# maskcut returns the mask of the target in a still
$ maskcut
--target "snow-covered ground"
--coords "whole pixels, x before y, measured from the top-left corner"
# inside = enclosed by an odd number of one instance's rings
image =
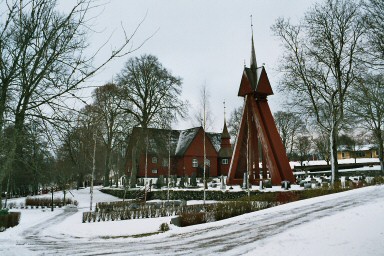
[[[89,211],[89,188],[71,192],[79,204],[79,212],[66,212],[62,209],[57,208],[52,212],[48,209],[22,209],[21,221],[19,225],[0,233],[0,255],[104,255],[108,254],[127,255],[282,255],[384,255],[384,220],[384,186],[372,186],[341,193],[292,203],[236,217],[231,219],[183,228],[170,225],[171,230],[164,233],[136,237],[132,235],[158,232],[161,223],[169,223],[170,218],[144,219],[94,223],[82,223],[82,211]],[[94,189],[94,202],[119,200]]]
[[[377,158],[356,158],[356,163],[379,163],[379,159]],[[303,165],[309,166],[318,165],[327,165],[327,162],[324,160],[315,160],[313,161],[305,161],[304,160]],[[338,163],[341,164],[348,164],[355,163],[355,159],[353,158],[349,158],[351,159],[338,159]],[[300,166],[301,164],[300,162],[292,161],[290,163],[291,168],[293,168],[295,166]]]

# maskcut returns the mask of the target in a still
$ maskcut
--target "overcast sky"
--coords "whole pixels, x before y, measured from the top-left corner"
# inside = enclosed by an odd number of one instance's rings
[[[112,38],[105,49],[101,53],[106,55],[113,45],[118,45],[122,35],[121,24],[125,27],[128,33],[132,33],[140,21],[147,15],[144,21],[133,40],[133,47],[137,46],[146,38],[154,33],[153,37],[143,45],[140,49],[128,56],[115,61],[93,78],[91,84],[97,86],[110,82],[122,68],[124,63],[129,57],[150,54],[157,56],[164,67],[183,79],[183,92],[182,97],[190,102],[190,115],[198,108],[200,87],[205,83],[210,94],[210,108],[215,120],[212,131],[221,132],[223,121],[223,100],[227,103],[227,120],[231,111],[242,104],[242,98],[237,97],[238,90],[244,64],[249,65],[251,46],[251,36],[250,15],[253,15],[253,27],[257,62],[259,66],[264,63],[275,95],[268,97],[272,112],[283,109],[281,104],[283,97],[279,96],[277,91],[278,79],[277,64],[282,51],[278,39],[274,37],[270,27],[279,16],[289,18],[293,21],[298,21],[316,0],[187,0],[112,0],[103,1],[105,5],[99,9],[95,18],[92,22],[97,33],[90,38],[91,47],[98,46],[112,34]],[[193,125],[189,120],[177,123],[174,127],[180,129],[189,128]],[[70,4],[74,0],[65,0],[65,5]]]

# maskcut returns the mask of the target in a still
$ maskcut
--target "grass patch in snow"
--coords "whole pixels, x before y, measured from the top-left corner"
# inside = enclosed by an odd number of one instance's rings
[[[160,231],[159,231],[157,232],[145,233],[133,235],[117,236],[102,236],[99,238],[104,239],[111,239],[128,238],[139,238],[146,237],[159,234],[164,232]]]

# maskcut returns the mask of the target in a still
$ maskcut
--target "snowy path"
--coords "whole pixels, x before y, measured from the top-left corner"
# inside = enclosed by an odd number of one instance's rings
[[[297,202],[217,222],[185,228],[177,228],[165,233],[142,238],[90,239],[65,236],[38,236],[43,233],[44,229],[68,216],[64,213],[57,215],[48,221],[39,225],[39,232],[34,228],[27,229],[23,235],[24,250],[30,251],[29,255],[54,255],[148,255],[242,255],[247,254],[254,255],[259,247],[265,245],[266,241],[277,235],[286,233],[294,229],[328,216],[333,216],[344,212],[358,209],[376,202],[382,204],[384,196],[384,186],[361,189],[335,195]]]
[[[59,214],[55,215],[51,218],[41,223],[39,223],[31,227],[26,229],[22,234],[23,240],[17,243],[20,244],[25,244],[29,247],[32,246],[32,247],[36,245],[39,249],[42,246],[48,246],[50,247],[54,245],[58,248],[63,249],[64,249],[68,246],[64,246],[60,243],[55,243],[53,239],[52,241],[49,236],[43,235],[42,236],[42,231],[52,226],[61,222],[66,218],[76,213],[74,212],[66,212],[64,211]]]

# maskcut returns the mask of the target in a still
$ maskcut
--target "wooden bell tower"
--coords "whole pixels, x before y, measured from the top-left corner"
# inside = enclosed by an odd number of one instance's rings
[[[281,181],[287,180],[293,183],[295,180],[283,145],[270,110],[267,99],[268,95],[274,95],[264,66],[257,67],[253,36],[252,31],[252,46],[250,67],[245,67],[242,76],[238,96],[244,97],[244,104],[242,117],[238,134],[227,179],[227,185],[257,184],[262,179],[267,179],[269,174],[273,185],[280,185]]]

